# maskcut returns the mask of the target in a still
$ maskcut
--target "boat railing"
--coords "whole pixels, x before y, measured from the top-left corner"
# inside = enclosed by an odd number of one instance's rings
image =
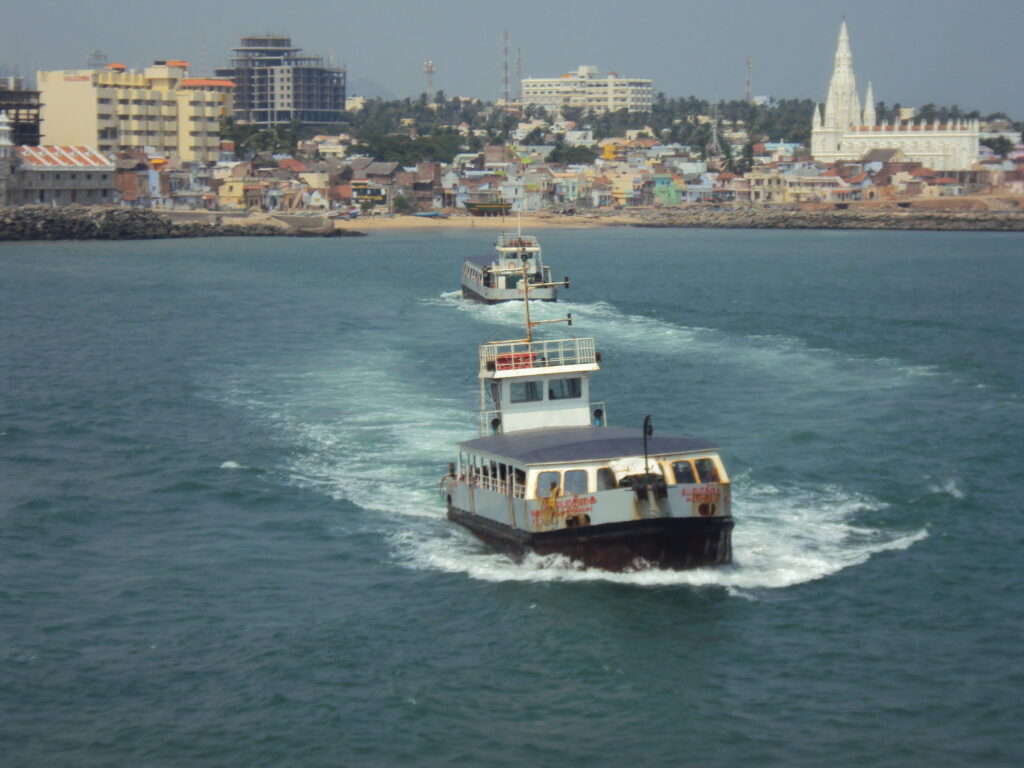
[[[516,233],[502,232],[498,236],[496,247],[503,248],[539,248],[539,242],[536,237],[529,235],[523,235]]]
[[[503,495],[508,495],[510,487],[510,480],[478,471],[471,476],[475,487],[496,492]],[[511,481],[511,491],[514,498],[525,498],[525,485]]]
[[[481,370],[486,372],[584,365],[595,365],[599,362],[593,338],[566,338],[559,339],[489,343],[480,347],[480,358]]]

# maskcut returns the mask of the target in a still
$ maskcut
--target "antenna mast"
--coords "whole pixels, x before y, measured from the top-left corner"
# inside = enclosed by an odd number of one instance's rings
[[[748,104],[752,103],[752,59],[748,56],[746,60],[746,81],[745,100]]]
[[[508,112],[509,106],[509,49],[508,45],[509,37],[508,30],[505,29],[503,35],[503,96],[504,110]]]
[[[521,103],[523,98],[522,89],[522,58],[521,49],[517,48],[516,65],[517,101]]]

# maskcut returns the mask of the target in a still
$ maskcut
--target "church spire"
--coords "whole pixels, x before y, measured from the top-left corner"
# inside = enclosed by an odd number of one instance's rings
[[[857,94],[847,27],[844,19],[841,24],[835,57],[835,68],[830,82],[828,96],[826,101],[824,127],[829,129],[844,130],[855,124],[860,123],[862,117],[859,98]]]
[[[869,81],[867,88],[863,113],[863,125],[868,126],[874,126],[876,123],[876,113],[872,87],[872,83]]]

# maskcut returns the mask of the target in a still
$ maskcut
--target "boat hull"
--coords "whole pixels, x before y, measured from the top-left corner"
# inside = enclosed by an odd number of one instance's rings
[[[489,289],[481,287],[475,290],[464,282],[461,287],[463,297],[480,303],[491,304],[502,303],[510,301],[522,301],[523,296],[515,291],[506,289]],[[557,291],[554,287],[550,288],[531,289],[530,300],[537,301],[557,302]]]
[[[464,202],[463,205],[471,215],[481,217],[494,217],[499,216],[504,217],[511,211],[512,203],[508,202],[499,202]]]
[[[530,533],[448,505],[448,519],[465,527],[484,542],[518,560],[531,552],[542,556],[557,554],[588,567],[617,572],[654,568],[670,570],[681,570],[732,563],[731,532],[734,524],[732,517],[684,518],[661,517],[590,526],[572,527],[541,533]]]

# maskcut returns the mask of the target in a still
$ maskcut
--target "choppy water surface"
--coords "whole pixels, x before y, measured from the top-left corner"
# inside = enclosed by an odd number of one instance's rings
[[[3,395],[0,405],[0,760],[5,765],[689,765],[1019,765],[1024,759],[1021,589],[1018,574],[1024,430],[1024,239],[1008,234],[615,230],[540,232],[547,262],[574,281],[563,302],[533,309],[547,319],[573,312],[573,333],[596,337],[605,364],[593,385],[613,424],[639,424],[649,412],[657,429],[718,440],[734,480],[735,566],[678,573],[601,574],[547,558],[511,564],[445,521],[436,488],[458,441],[476,435],[476,345],[520,333],[521,307],[468,305],[455,293],[463,255],[491,248],[487,231],[382,235],[343,241],[255,239],[103,244],[72,243],[0,245]]]

